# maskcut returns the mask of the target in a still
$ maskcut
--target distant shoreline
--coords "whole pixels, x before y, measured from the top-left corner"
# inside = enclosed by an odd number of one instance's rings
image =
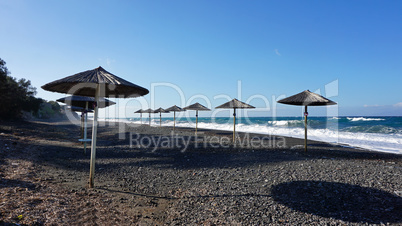
[[[379,151],[381,152],[402,154],[402,145],[399,140],[402,139],[401,117],[325,117],[309,117],[309,127],[308,136],[309,140],[321,141],[333,144],[346,145],[353,147]],[[303,118],[299,117],[283,117],[279,118],[263,117],[240,117],[237,121],[236,131],[241,132],[245,132],[276,135],[299,138],[304,139],[304,125]],[[210,129],[218,129],[224,131],[233,131],[233,118],[227,117],[219,117],[215,118],[205,117],[199,117],[199,128]],[[181,117],[180,119],[176,118],[176,127],[195,127],[195,118],[190,117],[188,122],[186,117]],[[102,121],[114,121],[140,124],[139,118],[122,119],[99,119]],[[162,118],[162,126],[173,126],[173,118]],[[152,120],[152,125],[159,124],[159,118],[155,116]],[[143,117],[143,124],[148,124],[148,117]]]

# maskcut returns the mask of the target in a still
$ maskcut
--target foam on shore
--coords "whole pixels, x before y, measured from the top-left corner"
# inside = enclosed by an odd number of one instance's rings
[[[339,144],[345,144],[349,146],[390,153],[402,154],[402,134],[398,133],[389,134],[354,132],[343,131],[327,129],[315,129],[309,128],[308,133],[308,139],[323,142]],[[291,120],[291,122],[285,121],[277,121],[269,122],[266,124],[252,124],[248,125],[240,123],[236,125],[236,131],[252,133],[277,135],[297,138],[304,139],[304,128],[294,127],[280,127],[287,123],[301,123],[296,120]],[[233,131],[233,125],[228,123],[200,122],[198,124],[198,128],[216,130]],[[176,121],[176,127],[182,127],[195,128],[195,122]],[[114,119],[102,119],[108,121],[116,121],[130,123],[141,124],[140,120]],[[162,120],[162,126],[173,126],[173,120]],[[151,119],[151,126],[159,126],[160,122],[159,119]],[[361,118],[357,118],[356,121],[364,121],[371,120],[376,121],[379,119]]]

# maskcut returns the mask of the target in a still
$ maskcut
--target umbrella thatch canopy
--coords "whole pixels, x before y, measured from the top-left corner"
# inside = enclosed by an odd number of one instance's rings
[[[140,121],[142,125],[142,113],[145,113],[144,110],[140,109],[135,112],[133,113],[140,113]]]
[[[176,112],[184,111],[185,111],[185,110],[181,108],[176,105],[173,106],[166,109],[165,110],[170,112],[171,111],[175,112],[178,111]]]
[[[149,126],[151,126],[151,113],[155,113],[154,110],[153,110],[149,108],[149,109],[143,111],[143,113],[149,113]]]
[[[306,90],[302,92],[297,94],[283,99],[278,101],[278,103],[286,104],[290,105],[309,106],[319,106],[332,105],[336,105],[337,103],[330,100],[318,94],[312,92],[308,90]]]
[[[170,112],[162,108],[157,108],[159,109],[154,110],[154,113],[159,113],[160,115],[160,128],[161,126],[161,122],[162,122],[161,118],[161,114],[164,113],[168,113]]]
[[[210,111],[210,109],[202,105],[197,102],[197,103],[190,105],[182,109],[187,110],[195,110],[196,112],[196,128],[195,132],[197,135],[198,123],[198,111]]]
[[[85,111],[89,113],[93,113],[93,109],[92,108],[88,108],[88,110],[87,110],[84,108],[82,107],[70,106],[66,109],[73,111],[79,112],[83,112]]]
[[[185,111],[185,110],[175,105],[173,106],[168,108],[165,110],[170,112],[173,111],[174,113],[174,128],[173,128],[175,131],[175,116],[176,112],[178,112]]]
[[[190,110],[203,111],[210,111],[210,109],[202,105],[197,102],[197,103],[190,105],[182,109],[186,110]]]
[[[154,110],[153,110],[149,108],[150,109],[144,110],[143,109],[143,113],[154,113]]]
[[[318,94],[312,92],[308,90],[306,90],[302,92],[284,99],[278,101],[278,103],[286,104],[291,105],[305,106],[305,110],[304,114],[305,118],[305,140],[304,144],[305,148],[305,151],[307,151],[307,117],[308,115],[307,106],[321,106],[332,105],[336,105],[337,103],[330,100]]]
[[[255,108],[255,107],[240,101],[235,98],[235,99],[232,100],[221,105],[215,108]]]
[[[58,99],[57,101],[72,106],[81,107],[85,109],[88,107],[89,108],[93,108],[93,104],[95,103],[95,97],[79,96],[73,95],[75,96],[70,96]],[[108,107],[108,106],[116,104],[116,103],[105,98],[99,98],[99,102],[98,103],[100,108]],[[88,102],[88,106],[87,104]]]
[[[154,113],[169,113],[169,111],[167,111],[164,109],[160,107],[161,108],[159,108],[155,110],[154,109]]]
[[[95,97],[97,85],[108,85],[108,87],[100,87],[105,89],[101,91],[103,91],[105,97],[121,97],[125,98],[130,97],[136,97],[145,95],[149,93],[149,90],[140,86],[134,84],[116,76],[102,68],[103,67],[99,67],[92,70],[89,70],[72,75],[46,84],[42,86],[42,89],[53,92],[68,93],[75,95],[84,96]]]
[[[236,109],[239,108],[255,108],[255,107],[240,101],[235,98],[235,99],[232,100],[217,107],[215,108],[233,108],[234,110],[233,117],[234,115],[233,122],[233,144],[235,141],[235,134],[236,116]]]
[[[73,95],[95,97],[95,101],[94,118],[92,135],[90,170],[89,186],[91,189],[94,185],[95,162],[96,154],[96,141],[99,100],[100,97],[114,97],[119,98],[136,97],[148,94],[150,90],[134,84],[116,76],[105,70],[101,67],[99,67],[92,70],[89,70],[66,77],[46,84],[42,86],[43,89],[48,91],[64,93],[68,93]]]

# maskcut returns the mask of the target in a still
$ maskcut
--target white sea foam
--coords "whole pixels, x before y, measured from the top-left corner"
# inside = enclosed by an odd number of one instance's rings
[[[324,129],[313,129],[309,128],[308,133],[308,139],[332,143],[345,144],[355,147],[363,148],[372,150],[402,154],[402,134],[389,134],[367,133],[341,132],[336,130]],[[240,132],[244,132],[276,135],[292,137],[304,139],[304,128],[294,127],[277,127],[283,123],[289,121],[275,121],[280,123],[275,124],[275,123],[264,125],[259,124],[247,125],[241,123],[236,125],[236,131]],[[228,123],[220,124],[218,123],[198,122],[198,128],[231,131],[233,130],[233,125]],[[195,122],[190,122],[176,121],[176,127],[195,127]],[[108,121],[116,121],[138,124],[142,123],[138,120],[132,121],[121,119],[118,120],[102,119]],[[173,126],[173,121],[169,120],[162,120],[162,126]],[[151,126],[159,126],[159,119],[151,119]],[[298,120],[289,120],[293,122]],[[143,122],[144,124],[148,124],[148,122]]]
[[[383,121],[386,119],[380,118],[372,118],[356,117],[347,117],[347,119],[353,122],[354,121]]]
[[[300,120],[281,120],[279,121],[270,121],[266,122],[269,124],[267,125],[282,126],[286,126],[290,124],[293,124],[303,122]]]
[[[308,139],[332,143],[346,144],[351,146],[384,152],[391,152],[393,153],[402,154],[402,134],[387,134],[340,132],[328,129],[309,129],[308,131]],[[261,125],[257,124],[251,125],[238,124],[236,127],[236,131],[253,133],[268,134],[292,137],[304,139],[304,128],[275,127],[267,125]],[[229,124],[205,123],[198,123],[198,128],[223,130],[228,131],[233,131],[233,125]],[[180,122],[176,122],[176,126],[185,127],[195,127],[195,123]]]

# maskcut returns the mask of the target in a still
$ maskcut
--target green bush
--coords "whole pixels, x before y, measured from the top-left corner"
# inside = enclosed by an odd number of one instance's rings
[[[43,100],[39,98],[35,98],[36,92],[36,88],[32,86],[30,81],[23,78],[18,80],[8,75],[10,74],[6,66],[6,62],[0,58],[0,119],[17,119],[22,117],[22,111],[26,111],[35,113],[39,110],[40,106],[43,102]]]

